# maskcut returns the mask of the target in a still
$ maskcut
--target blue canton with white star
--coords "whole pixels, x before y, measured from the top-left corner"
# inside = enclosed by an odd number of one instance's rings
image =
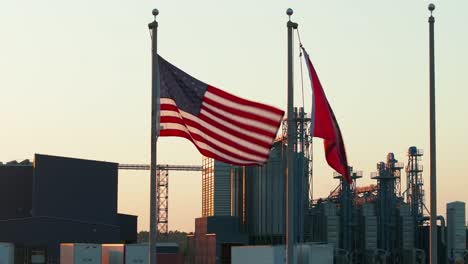
[[[178,108],[193,115],[197,116],[200,112],[204,95],[207,89],[207,84],[204,83],[194,78],[188,74],[174,66],[158,55],[158,60],[160,75],[160,98],[168,98],[173,99],[176,103]]]

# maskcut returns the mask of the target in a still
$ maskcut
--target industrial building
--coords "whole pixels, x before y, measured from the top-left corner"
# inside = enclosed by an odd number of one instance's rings
[[[207,158],[203,159],[202,178],[202,218],[195,219],[195,230],[194,235],[189,237],[189,243],[191,263],[231,263],[231,247],[245,245],[285,244],[285,201],[286,195],[284,186],[286,185],[284,174],[286,167],[286,149],[282,139],[278,139],[273,145],[268,162],[263,166],[251,166],[247,167],[233,166]],[[300,122],[297,135],[298,141],[295,162],[296,166],[303,169],[297,171],[296,184],[301,191],[297,192],[295,213],[298,217],[296,222],[297,242],[304,240],[305,226],[309,204],[309,170],[308,145],[309,139],[306,128],[309,121],[301,109],[294,114]],[[284,121],[283,126],[285,133],[286,127]]]
[[[465,211],[466,211],[464,202],[456,201],[457,202],[448,203],[447,206],[447,251],[449,258],[457,259],[458,258],[464,258],[467,253],[466,248],[466,228],[465,224],[466,222]]]
[[[337,186],[327,197],[313,198],[312,191],[311,157],[309,151],[311,140],[307,127],[310,121],[302,109],[296,109],[294,114],[297,124],[295,154],[293,161],[295,168],[295,222],[297,247],[310,252],[303,252],[297,255],[312,260],[309,253],[315,250],[332,251],[333,263],[405,263],[427,263],[429,251],[429,231],[424,189],[422,159],[423,151],[414,146],[408,149],[406,163],[398,161],[393,153],[388,153],[385,160],[377,163],[375,171],[369,175],[376,183],[361,187],[357,182],[364,176],[362,172],[349,167],[352,183],[348,184],[341,175],[335,173],[333,177],[337,182]],[[136,242],[137,217],[117,213],[118,168],[135,168],[135,165],[119,165],[115,163],[76,159],[36,154],[33,163],[28,161],[0,164],[0,242],[11,242],[15,244],[15,261],[22,264],[33,257],[41,263],[59,263],[60,243],[85,243],[108,244]],[[261,166],[233,166],[208,158],[203,159],[201,169],[178,165],[179,170],[202,170],[202,217],[195,219],[195,233],[188,237],[188,251],[185,259],[188,263],[218,264],[245,259],[246,254],[261,255],[257,252],[268,252],[272,259],[282,259],[286,237],[286,122],[283,123],[283,133],[273,145],[268,162]],[[465,202],[454,202],[447,205],[446,218],[439,216],[439,264],[460,259],[467,261]],[[167,171],[171,166],[167,165],[158,175],[159,182],[157,196],[159,204],[158,217],[160,231],[167,232],[168,214],[167,200],[168,176]]]
[[[231,215],[231,165],[209,158],[203,158],[202,163],[202,217],[213,216],[227,216]]]
[[[314,243],[331,245],[334,249],[334,263],[426,263],[429,258],[429,243],[428,212],[425,205],[422,159],[424,152],[416,147],[408,148],[406,164],[398,161],[393,153],[389,153],[384,161],[377,163],[376,170],[369,175],[376,183],[366,186],[359,186],[357,181],[365,175],[349,167],[353,181],[351,185],[344,181],[341,175],[333,174],[338,183],[336,190],[330,190],[330,196],[312,199],[312,175],[310,171],[311,158],[309,153],[310,139],[307,129],[310,121],[301,109],[295,109],[295,116],[297,123],[295,163],[296,171],[296,187],[295,226],[298,236],[295,240],[300,244]],[[227,248],[243,245],[285,245],[286,209],[285,205],[286,132],[273,145],[268,162],[262,166],[252,166],[248,167],[232,166],[208,159],[203,161],[203,217],[196,220],[195,234],[189,238],[192,257],[192,263],[231,263],[226,257]],[[447,263],[448,259],[467,258],[466,248],[465,203],[456,202],[447,205],[447,224],[443,216],[439,216],[439,263]],[[401,181],[406,177],[405,186]]]
[[[286,169],[285,146],[280,142],[276,142],[271,150],[269,162],[262,166],[240,167],[232,168],[232,182],[233,186],[245,186],[242,188],[238,188],[234,190],[235,195],[232,200],[233,215],[242,219],[243,229],[249,236],[249,244],[254,245],[275,244],[284,244],[285,240],[286,190],[285,191],[286,181],[284,174]],[[308,200],[308,180],[306,171],[304,171],[301,178],[297,178],[296,186],[301,190],[296,193],[297,206],[294,207],[296,217],[295,226],[297,235],[304,234],[304,224],[307,216]],[[301,158],[295,160],[299,163]],[[301,241],[300,236],[296,240]]]
[[[209,158],[204,158],[202,164],[202,217],[195,219],[195,231],[193,235],[188,236],[188,254],[187,258],[190,263],[205,263],[209,264],[224,263],[230,263],[231,257],[231,247],[235,245],[244,245],[248,244],[248,236],[242,229],[241,218],[231,214],[231,196],[231,192],[237,189],[232,187],[231,182],[231,174],[232,166]]]
[[[137,216],[118,214],[117,209],[118,163],[95,161],[36,154],[33,163],[26,161],[20,163],[12,162],[0,165],[0,242],[15,243],[15,263],[27,263],[33,258],[41,262],[36,263],[59,263],[60,243],[118,243],[137,242]]]

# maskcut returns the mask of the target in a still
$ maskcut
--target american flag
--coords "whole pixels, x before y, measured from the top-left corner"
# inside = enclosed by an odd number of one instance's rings
[[[193,142],[202,155],[235,165],[252,165],[265,163],[268,159],[270,150],[280,125],[284,111],[271,106],[243,99],[204,83],[194,78],[158,56],[158,60],[160,75],[160,121],[161,127],[160,136],[170,136],[183,137]]]

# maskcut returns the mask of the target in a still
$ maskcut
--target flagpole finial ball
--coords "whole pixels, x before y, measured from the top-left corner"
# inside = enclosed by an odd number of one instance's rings
[[[289,8],[288,8],[286,12],[287,15],[290,16],[293,14],[293,9]]]
[[[428,7],[429,11],[431,11],[431,12],[435,10],[435,5],[432,3],[430,3]]]
[[[159,14],[159,10],[155,8],[155,9],[152,10],[152,14],[155,16],[157,16]]]

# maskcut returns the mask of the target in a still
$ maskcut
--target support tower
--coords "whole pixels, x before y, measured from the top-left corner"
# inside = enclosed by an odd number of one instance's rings
[[[423,220],[424,215],[423,211],[424,207],[424,193],[423,184],[424,184],[422,175],[423,167],[420,163],[423,155],[423,150],[413,146],[408,149],[408,161],[406,169],[407,177],[406,202],[410,205],[411,214],[413,217],[415,239],[416,247],[421,249],[422,245],[420,243],[418,228]]]
[[[157,212],[157,230],[159,234],[167,234],[168,232],[168,186],[169,174],[167,169],[157,169],[157,184],[156,188]]]
[[[294,135],[296,139],[292,141],[296,144],[293,146],[294,154],[294,163],[295,171],[294,182],[297,193],[295,198],[296,206],[295,210],[297,218],[295,222],[296,234],[298,234],[297,241],[302,241],[308,238],[304,238],[304,223],[306,215],[311,205],[312,197],[312,183],[313,179],[312,170],[312,161],[310,153],[310,149],[312,145],[312,138],[310,128],[311,119],[307,115],[302,107],[294,107],[293,116],[295,127]],[[287,131],[288,123],[286,119],[285,119],[282,124],[283,131],[281,139],[283,144],[287,144]]]
[[[379,188],[377,206],[379,227],[378,234],[379,248],[389,252],[387,253],[394,252],[394,249],[398,247],[395,229],[397,225],[396,209],[399,197],[401,196],[401,170],[403,167],[403,163],[397,161],[392,153],[387,154],[387,163],[381,162],[377,164],[378,171],[371,174],[371,178],[378,180],[378,190]]]
[[[350,253],[354,250],[353,239],[354,241],[353,232],[355,224],[353,217],[353,210],[355,205],[354,203],[356,195],[356,179],[361,178],[363,174],[362,171],[353,171],[353,167],[349,167],[352,183],[348,184],[341,174],[334,172],[334,178],[340,180],[340,195],[339,199],[340,203],[340,247]]]

